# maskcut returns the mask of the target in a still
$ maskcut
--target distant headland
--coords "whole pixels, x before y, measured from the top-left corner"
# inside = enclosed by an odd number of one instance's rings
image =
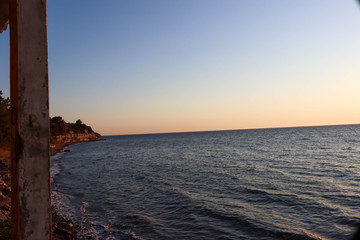
[[[100,134],[93,131],[91,127],[83,123],[80,119],[73,123],[68,123],[64,121],[62,117],[57,116],[50,119],[50,154],[52,155],[58,152],[66,146],[76,143],[91,141],[95,141],[99,140]]]

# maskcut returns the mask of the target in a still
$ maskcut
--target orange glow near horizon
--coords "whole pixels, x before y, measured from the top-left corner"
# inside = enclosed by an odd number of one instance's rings
[[[167,101],[160,99],[150,101],[144,106],[137,104],[129,105],[126,111],[114,112],[110,114],[105,110],[98,115],[91,117],[90,125],[97,131],[103,135],[111,135],[180,132],[263,128],[309,126],[348,124],[360,124],[360,97],[358,93],[360,89],[360,85],[354,78],[344,82],[338,81],[328,82],[327,84],[292,90],[285,86],[280,87],[277,91],[269,92],[264,89],[257,89],[257,94],[237,95],[236,91],[219,94],[210,99],[194,101],[194,96],[188,95],[185,101],[181,102],[181,99],[171,98]]]

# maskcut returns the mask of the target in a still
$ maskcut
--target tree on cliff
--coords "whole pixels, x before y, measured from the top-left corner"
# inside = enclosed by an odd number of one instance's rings
[[[52,136],[63,135],[66,133],[66,122],[59,116],[57,116],[50,119],[50,132]]]
[[[92,131],[91,127],[90,127],[85,124],[79,119],[74,123],[76,124],[70,124],[70,127],[73,131],[85,133],[84,132],[87,130],[88,132],[92,132]]]
[[[55,116],[57,117],[50,118],[50,131],[51,135],[50,142],[55,144],[58,140],[59,141],[58,137],[65,137],[66,135],[75,134],[95,134],[96,137],[99,137],[100,135],[92,130],[92,128],[83,123],[80,119],[78,120],[74,123],[68,123],[63,120],[61,116]]]
[[[1,95],[3,94],[1,90],[0,93],[0,147],[3,148],[8,148],[10,145],[10,100],[9,98],[5,98]]]

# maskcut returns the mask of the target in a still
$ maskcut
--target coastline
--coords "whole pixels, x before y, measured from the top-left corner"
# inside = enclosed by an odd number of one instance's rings
[[[80,235],[80,237],[77,236],[79,232],[81,229],[80,225],[77,224],[71,221],[66,219],[59,214],[59,209],[58,211],[52,203],[51,207],[52,219],[52,226],[53,236],[52,236],[54,240],[69,240],[67,239],[74,240],[83,239]],[[81,143],[97,141],[101,141],[104,139],[91,139],[93,140],[77,141],[76,141],[65,143],[50,144],[50,158],[55,155],[59,153],[64,152],[65,147]]]
[[[10,151],[5,149],[0,149],[0,171],[1,175],[0,180],[0,214],[1,232],[0,236],[4,239],[12,239],[7,228],[9,224],[11,216],[11,197],[10,193],[11,189],[11,173],[10,175],[11,166]],[[79,225],[69,220],[64,219],[58,211],[53,204],[51,207],[53,239],[56,240],[63,240],[68,239],[72,240],[83,239],[80,237],[76,237],[80,229],[81,229]],[[54,156],[55,154],[63,152],[64,148],[68,146],[80,143],[95,141],[99,141],[102,139],[93,139],[91,140],[70,142],[66,143],[62,143],[50,144],[50,157]]]

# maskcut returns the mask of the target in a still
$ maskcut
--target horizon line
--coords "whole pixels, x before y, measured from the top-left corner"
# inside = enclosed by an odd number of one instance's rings
[[[325,127],[346,126],[351,126],[360,125],[360,123],[351,123],[349,124],[339,124],[319,125],[314,125],[296,126],[276,127],[261,127],[257,128],[229,129],[206,130],[196,131],[184,131],[164,132],[143,133],[127,134],[119,134],[105,135],[101,135],[101,137],[122,136],[126,136],[147,135],[156,135],[169,134],[190,133],[199,133],[212,132],[231,131],[235,131],[256,130],[277,129],[296,128],[300,128],[321,127]]]

